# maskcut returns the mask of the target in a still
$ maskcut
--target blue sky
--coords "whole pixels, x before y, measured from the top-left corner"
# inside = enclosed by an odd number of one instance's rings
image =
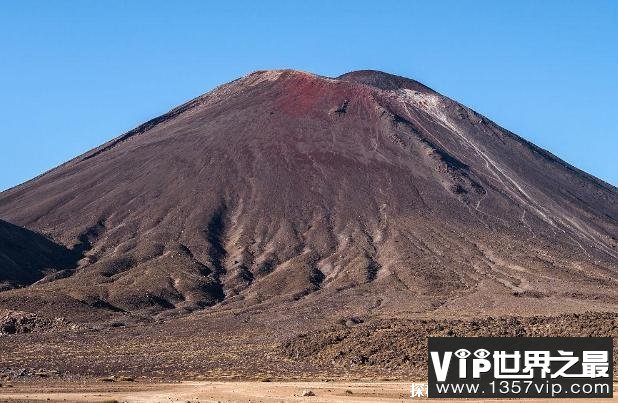
[[[0,190],[25,181],[213,87],[257,69],[292,68],[332,76],[359,69],[376,69],[414,78],[480,112],[505,127],[605,181],[618,186],[618,1],[311,1],[251,2],[161,1],[7,1],[0,3]]]

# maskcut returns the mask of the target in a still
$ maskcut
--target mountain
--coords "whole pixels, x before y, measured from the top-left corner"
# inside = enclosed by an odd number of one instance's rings
[[[35,232],[34,249],[47,249],[43,261],[34,253],[27,264],[9,257],[13,247],[0,236],[0,281],[17,288],[0,292],[0,307],[58,314],[80,322],[125,315],[148,317],[180,315],[196,311],[223,312],[257,309],[292,318],[319,311],[322,318],[367,314],[392,317],[556,314],[585,311],[616,311],[618,299],[618,189],[572,166],[460,104],[415,81],[376,71],[358,71],[331,78],[290,70],[255,71],[192,100],[32,180],[0,194],[0,219]],[[5,282],[17,271],[22,271],[17,282]]]

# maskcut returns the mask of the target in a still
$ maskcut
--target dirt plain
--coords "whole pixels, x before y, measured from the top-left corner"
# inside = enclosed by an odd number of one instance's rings
[[[111,386],[99,383],[63,384],[46,384],[39,386],[17,386],[8,390],[0,390],[0,401],[15,402],[34,402],[38,401],[65,402],[122,402],[145,403],[178,402],[261,402],[265,403],[296,402],[340,402],[345,403],[426,401],[430,399],[416,397],[412,399],[410,395],[411,382],[357,381],[342,382],[338,381],[318,382],[191,382],[146,384],[136,383]],[[501,402],[505,399],[440,399],[441,402]],[[517,399],[520,403],[542,403],[555,402],[557,399]],[[612,399],[577,399],[581,403],[591,402],[600,403],[618,400],[618,396]],[[302,396],[304,391],[311,391],[315,396]],[[614,395],[618,395],[618,388],[614,386]]]

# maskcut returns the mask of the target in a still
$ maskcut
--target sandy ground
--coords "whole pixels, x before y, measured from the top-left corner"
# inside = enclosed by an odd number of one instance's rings
[[[34,402],[38,401],[65,402],[157,402],[309,402],[399,402],[419,400],[426,400],[417,398],[413,399],[409,396],[410,382],[183,382],[177,383],[143,384],[139,383],[123,384],[103,384],[99,383],[81,384],[51,384],[43,386],[17,386],[0,389],[0,402]],[[613,399],[578,399],[578,402],[599,402],[618,401],[618,396]],[[517,401],[538,403],[556,401],[552,399],[526,399]],[[302,397],[303,390],[311,390],[316,396]],[[460,400],[452,402],[480,402],[481,400]],[[482,400],[496,402],[505,400]],[[440,402],[449,402],[440,398]],[[614,395],[618,394],[615,386]]]

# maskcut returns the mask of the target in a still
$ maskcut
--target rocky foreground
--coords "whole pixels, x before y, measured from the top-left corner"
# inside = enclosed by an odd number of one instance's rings
[[[316,331],[302,332],[307,325],[269,322],[262,316],[209,318],[208,326],[199,327],[195,321],[187,319],[156,323],[99,328],[58,327],[50,330],[34,327],[31,332],[0,337],[0,350],[13,353],[0,355],[0,379],[2,383],[47,382],[51,380],[68,381],[96,381],[113,383],[133,381],[204,380],[257,380],[261,381],[335,379],[395,379],[406,380],[423,377],[426,372],[426,337],[431,336],[604,336],[618,337],[618,313],[585,313],[561,315],[554,317],[490,317],[478,319],[387,319],[351,317],[325,327],[316,322]],[[231,326],[229,320],[241,322]]]

